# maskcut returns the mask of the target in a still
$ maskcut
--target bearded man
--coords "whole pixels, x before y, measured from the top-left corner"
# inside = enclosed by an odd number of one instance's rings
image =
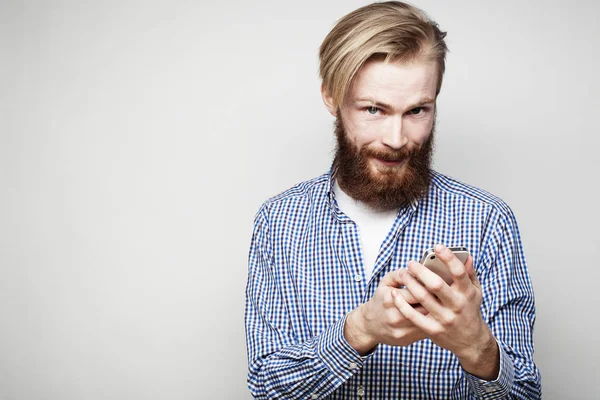
[[[341,18],[320,47],[320,69],[324,105],[336,119],[337,149],[331,170],[323,176],[304,182],[265,202],[257,214],[250,251],[246,304],[246,328],[249,363],[248,386],[254,397],[261,399],[394,399],[541,398],[540,374],[534,363],[532,333],[535,316],[533,292],[514,215],[507,205],[497,197],[432,170],[431,165],[437,98],[445,68],[445,33],[420,10],[398,1],[367,5]],[[417,261],[431,247],[453,277],[449,283]],[[470,255],[463,264],[448,248],[452,246],[467,247]]]

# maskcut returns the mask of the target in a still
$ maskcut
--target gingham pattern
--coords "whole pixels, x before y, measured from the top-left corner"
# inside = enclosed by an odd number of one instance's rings
[[[533,362],[532,330],[535,318],[534,298],[515,217],[506,204],[488,193],[435,172],[428,195],[411,207],[400,210],[393,226],[382,245],[370,281],[365,279],[357,226],[337,207],[330,174],[302,183],[267,201],[257,213],[250,251],[245,317],[249,363],[248,387],[256,399],[497,399],[501,398],[534,399],[542,397],[539,372]],[[438,243],[453,246],[466,246],[472,254],[484,292],[482,314],[498,341],[501,351],[501,371],[497,380],[489,382],[480,380],[462,370],[455,356],[426,339],[405,347],[380,346],[368,357],[362,357],[344,340],[343,327],[347,313],[372,296],[380,280],[388,271],[405,267],[409,260],[419,260],[424,250]]]

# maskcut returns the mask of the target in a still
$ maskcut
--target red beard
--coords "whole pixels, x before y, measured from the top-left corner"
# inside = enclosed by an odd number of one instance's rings
[[[334,164],[335,177],[340,187],[352,198],[360,201],[377,210],[388,210],[406,207],[426,194],[431,180],[431,163],[433,150],[434,128],[428,138],[420,148],[409,148],[405,146],[398,150],[375,150],[365,146],[358,148],[348,139],[341,117],[337,117],[335,125],[335,131],[337,142]],[[369,162],[372,157],[387,161],[405,161],[402,166],[380,167],[377,173],[373,172]]]

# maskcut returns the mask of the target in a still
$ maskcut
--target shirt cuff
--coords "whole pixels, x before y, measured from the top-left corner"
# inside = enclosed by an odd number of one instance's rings
[[[463,373],[467,376],[467,381],[472,393],[474,393],[476,398],[495,399],[505,398],[509,393],[513,383],[514,377],[514,367],[512,359],[507,354],[498,340],[498,344],[500,363],[498,376],[495,380],[487,381],[479,378],[463,370]]]
[[[334,374],[343,381],[347,380],[361,369],[364,363],[370,356],[370,354],[363,357],[348,343],[344,336],[344,326],[346,321],[347,315],[324,332],[317,346],[317,355],[330,370]]]

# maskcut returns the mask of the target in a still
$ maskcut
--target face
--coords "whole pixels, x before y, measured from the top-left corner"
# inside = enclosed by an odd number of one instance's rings
[[[430,170],[435,113],[435,103],[437,83],[437,68],[435,63],[419,61],[407,64],[387,63],[373,59],[362,66],[339,111],[334,108],[330,97],[324,92],[324,101],[331,113],[336,116],[337,149],[336,154],[337,179],[341,188],[353,198],[360,200],[377,209],[390,209],[406,206],[426,192],[430,179]]]

